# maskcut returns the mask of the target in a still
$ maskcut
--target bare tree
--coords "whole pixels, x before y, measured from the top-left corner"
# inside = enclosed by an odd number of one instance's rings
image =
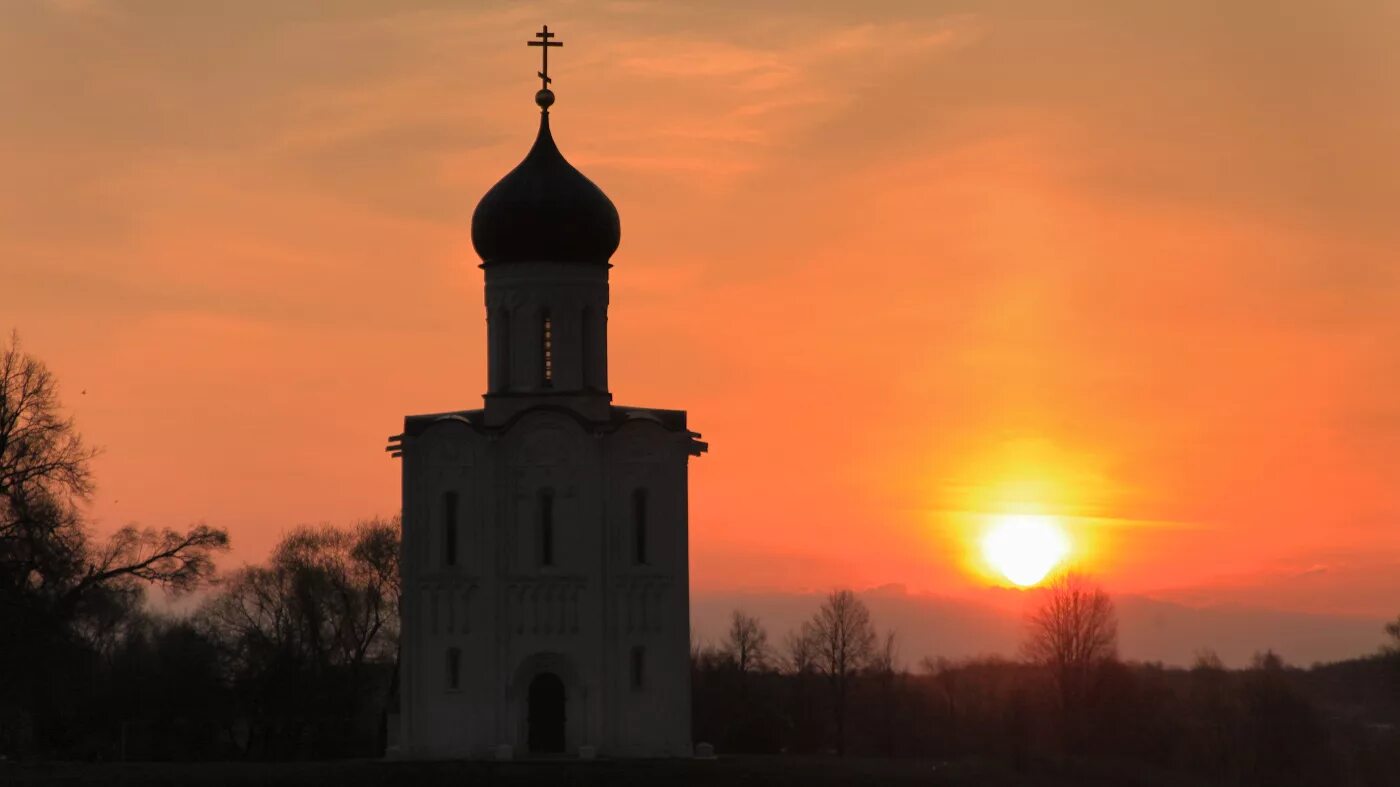
[[[816,661],[817,657],[815,644],[804,629],[798,629],[787,634],[784,641],[784,649],[783,668],[791,674],[799,676],[813,674],[816,670]]]
[[[71,419],[61,416],[56,381],[41,361],[22,352],[17,333],[12,335],[9,345],[0,349],[0,585],[0,593],[16,597],[58,599],[70,588],[73,578],[84,571],[88,540],[77,506],[94,491],[88,464],[97,452],[84,445]]]
[[[199,525],[184,533],[123,528],[104,543],[93,539],[80,507],[94,491],[89,462],[97,453],[83,442],[71,418],[63,414],[55,378],[42,362],[23,351],[16,333],[6,342],[0,341],[0,633],[0,707],[14,707],[41,727],[56,723],[79,697],[60,678],[60,665],[75,663],[89,654],[110,655],[129,634],[148,584],[161,584],[177,592],[193,588],[212,574],[212,554],[228,546],[225,532]]]
[[[891,628],[880,641],[878,647],[873,650],[869,666],[872,672],[881,675],[893,675],[899,671],[898,662],[898,655],[897,632]]]
[[[371,520],[348,530],[326,526],[297,528],[279,543],[268,566],[249,566],[230,577],[222,592],[205,606],[204,619],[219,633],[222,640],[233,644],[246,669],[260,657],[276,652],[288,660],[307,665],[359,667],[369,660],[389,660],[396,648],[398,616],[397,526],[393,521]]]
[[[767,633],[758,618],[749,615],[740,610],[735,610],[732,614],[730,627],[725,641],[722,647],[725,654],[738,670],[741,676],[766,667],[769,658]]]
[[[350,557],[362,566],[387,597],[397,600],[401,595],[401,580],[399,566],[400,542],[402,527],[401,518],[396,515],[389,519],[377,517],[357,523],[354,528],[355,535]]]
[[[897,719],[901,712],[902,686],[904,676],[898,664],[898,653],[897,636],[895,630],[891,629],[881,639],[870,660],[869,669],[875,678],[879,692],[879,709],[882,726],[882,740],[885,755],[891,757],[895,756]]]
[[[398,652],[398,525],[396,520],[372,520],[347,529],[326,526],[297,528],[278,544],[267,566],[248,566],[233,574],[199,612],[200,626],[222,645],[227,676],[253,710],[252,733],[247,745],[276,750],[286,729],[295,730],[319,716],[354,715],[366,700],[370,663],[396,663]]]
[[[225,531],[199,524],[184,532],[168,529],[159,530],[128,525],[115,533],[104,546],[97,549],[81,577],[69,591],[71,597],[93,586],[119,579],[130,579],[161,586],[178,593],[189,591],[208,580],[214,572],[213,551],[227,549],[228,537]]]
[[[399,614],[402,592],[400,568],[401,516],[397,515],[390,519],[375,518],[358,523],[355,527],[355,539],[349,557],[358,564],[385,604],[383,628],[385,649],[393,652],[393,670],[387,692],[387,700],[398,695],[401,669],[401,644],[399,640]]]
[[[1029,635],[1024,647],[1025,655],[1032,661],[1049,669],[1055,681],[1063,707],[1073,709],[1083,703],[1097,673],[1103,665],[1116,659],[1117,637],[1117,618],[1112,600],[1104,590],[1085,575],[1066,572],[1053,580],[1043,589],[1041,603],[1029,616]]]
[[[827,677],[832,693],[832,707],[836,728],[838,753],[844,755],[848,699],[851,680],[870,660],[874,651],[876,636],[868,608],[851,590],[841,589],[831,593],[813,618],[803,625],[803,636],[810,641],[815,652],[815,665],[817,670]]]
[[[15,634],[0,644],[0,673],[23,676],[25,669],[15,658],[45,658],[43,649],[60,638],[58,631],[85,631],[79,618],[90,612],[90,630],[106,632],[122,607],[133,608],[144,584],[158,584],[178,592],[191,589],[212,576],[212,553],[228,548],[226,532],[200,524],[185,532],[124,527],[102,545],[93,544],[79,507],[94,491],[89,465],[96,452],[83,444],[71,418],[62,416],[56,380],[42,362],[24,352],[15,333],[0,351],[0,629]]]

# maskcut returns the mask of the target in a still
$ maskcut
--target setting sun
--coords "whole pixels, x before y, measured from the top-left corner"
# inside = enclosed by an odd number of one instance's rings
[[[1041,515],[1006,515],[995,518],[982,540],[983,558],[1010,582],[1022,587],[1027,587],[1038,583],[1067,556],[1070,549],[1069,541],[1064,531],[1055,518]]]

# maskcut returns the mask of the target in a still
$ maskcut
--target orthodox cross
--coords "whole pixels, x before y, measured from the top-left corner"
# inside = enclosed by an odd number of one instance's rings
[[[537,73],[542,80],[542,89],[547,89],[552,81],[548,75],[548,48],[553,47],[563,47],[563,42],[549,41],[556,35],[548,31],[548,26],[544,25],[541,31],[534,35],[540,40],[526,42],[530,46],[537,46],[542,48],[542,70]]]

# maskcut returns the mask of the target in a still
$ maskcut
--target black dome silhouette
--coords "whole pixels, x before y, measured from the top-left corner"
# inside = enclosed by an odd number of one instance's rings
[[[484,265],[533,261],[571,262],[605,265],[620,243],[620,219],[614,204],[597,186],[564,159],[550,133],[547,111],[542,113],[538,135],[526,158],[486,193],[476,207],[472,221],[472,242]]]

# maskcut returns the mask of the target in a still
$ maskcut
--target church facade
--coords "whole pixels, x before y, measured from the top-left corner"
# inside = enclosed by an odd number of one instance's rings
[[[402,460],[401,661],[395,752],[402,757],[681,756],[690,754],[688,546],[688,461],[708,448],[687,426],[685,411],[613,405],[608,380],[607,317],[611,258],[620,241],[619,215],[608,197],[562,157],[551,135],[549,108],[554,102],[545,68],[538,136],[525,159],[482,198],[472,218],[472,239],[485,276],[488,385],[482,408],[409,416],[389,447]]]

